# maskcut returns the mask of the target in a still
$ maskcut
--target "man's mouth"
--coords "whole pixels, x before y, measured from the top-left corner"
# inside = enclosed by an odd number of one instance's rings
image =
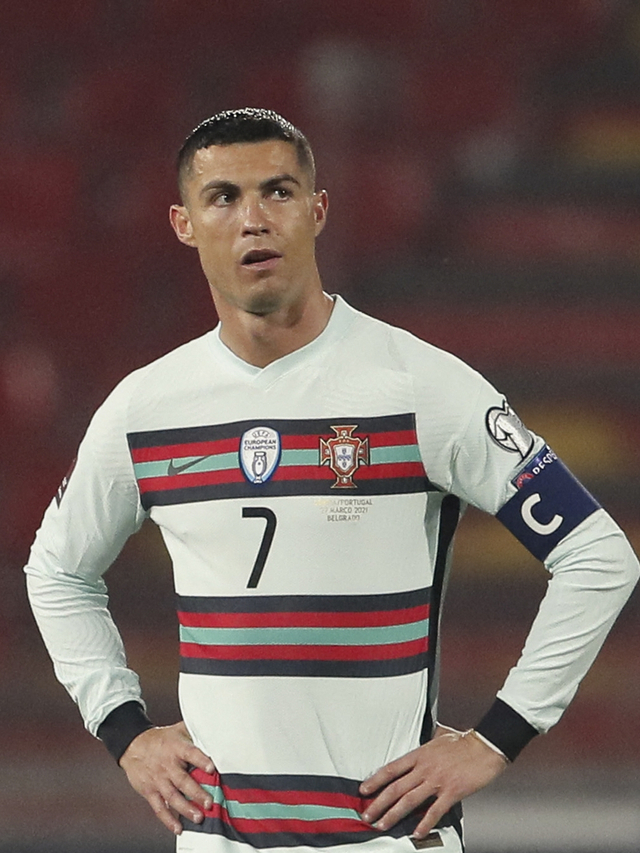
[[[246,267],[260,267],[264,265],[266,267],[271,266],[270,262],[274,262],[283,256],[275,250],[269,249],[254,249],[244,254],[241,260],[241,264]]]

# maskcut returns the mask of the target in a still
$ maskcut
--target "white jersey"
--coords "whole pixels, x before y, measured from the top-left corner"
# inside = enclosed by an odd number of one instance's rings
[[[109,617],[101,575],[147,515],[159,526],[174,566],[181,653],[180,704],[194,743],[215,760],[216,774],[193,773],[212,792],[214,804],[201,826],[185,823],[182,845],[197,834],[198,850],[218,851],[238,842],[260,848],[378,844],[379,834],[360,819],[359,780],[430,738],[436,715],[439,616],[454,531],[467,502],[499,517],[556,574],[527,646],[498,698],[531,731],[548,730],[566,707],[636,579],[637,566],[621,532],[542,441],[527,431],[498,392],[467,365],[405,332],[358,313],[338,297],[328,326],[315,341],[259,370],[238,358],[221,342],[218,328],[125,378],[94,416],[66,489],[49,507],[27,566],[34,609],[60,678],[78,702],[88,728],[94,733],[111,710],[140,696],[137,676],[127,668],[120,638]],[[420,818],[413,815],[388,834],[407,837]],[[496,718],[484,734],[495,734]]]

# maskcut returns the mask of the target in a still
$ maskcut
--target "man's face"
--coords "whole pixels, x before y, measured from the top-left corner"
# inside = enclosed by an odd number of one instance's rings
[[[171,221],[178,238],[186,244],[197,248],[203,269],[219,311],[229,307],[256,314],[265,314],[296,304],[318,281],[315,263],[315,239],[324,226],[327,207],[326,192],[314,192],[309,173],[299,165],[295,147],[285,141],[276,140],[256,143],[243,143],[205,148],[197,151],[184,184],[184,205],[171,207]]]

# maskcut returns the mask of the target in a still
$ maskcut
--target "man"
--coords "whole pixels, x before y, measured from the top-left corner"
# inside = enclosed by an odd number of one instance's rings
[[[102,739],[162,822],[178,835],[178,851],[283,847],[463,850],[459,800],[494,780],[532,737],[554,724],[568,704],[638,577],[638,564],[621,531],[543,442],[524,427],[499,393],[460,361],[325,294],[315,261],[314,245],[327,217],[327,193],[315,189],[313,156],[304,135],[274,112],[248,109],[221,113],[196,128],[180,150],[179,176],[182,204],[171,206],[171,223],[180,241],[197,249],[221,323],[214,330],[125,378],[95,415],[80,449],[76,467],[47,512],[26,568],[32,605],[61,681],[78,703],[88,728]],[[495,515],[548,567],[553,577],[522,654],[493,705],[474,730],[460,733],[436,723],[438,625],[452,539],[463,505],[470,502]],[[126,666],[121,640],[109,616],[102,574],[147,515],[159,525],[173,561],[181,639],[180,700],[184,721],[165,728],[154,728],[145,713],[136,676]]]

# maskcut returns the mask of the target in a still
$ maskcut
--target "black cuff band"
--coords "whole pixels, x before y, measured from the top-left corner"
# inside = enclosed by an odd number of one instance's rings
[[[118,762],[132,741],[140,734],[153,726],[141,705],[136,701],[129,701],[113,710],[105,719],[98,728],[97,735],[112,756]]]
[[[516,711],[500,699],[496,699],[492,706],[482,719],[479,724],[475,726],[475,730],[503,752],[510,761],[514,761],[522,750],[539,732],[532,726]]]

